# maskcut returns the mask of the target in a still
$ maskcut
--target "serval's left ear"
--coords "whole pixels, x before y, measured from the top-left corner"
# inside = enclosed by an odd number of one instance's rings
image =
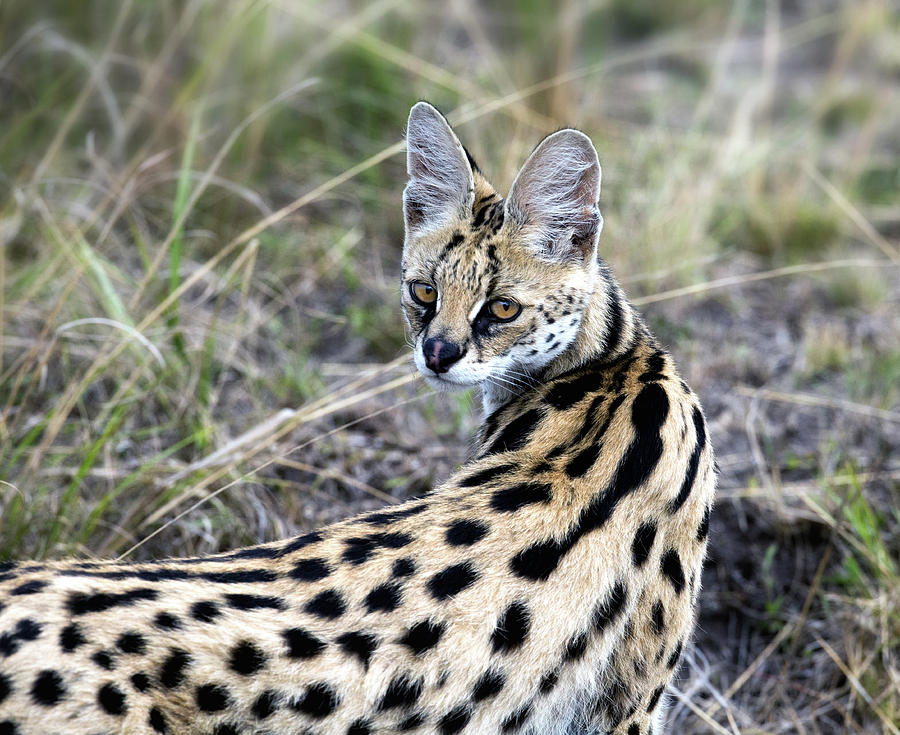
[[[589,263],[595,258],[597,241],[603,222],[597,204],[600,192],[601,170],[596,150],[587,135],[573,129],[565,129],[548,136],[536,148],[517,175],[506,202],[506,215],[521,228],[521,235],[526,246],[538,257],[555,262],[578,261]]]
[[[404,210],[407,235],[441,227],[470,214],[474,196],[474,184],[473,173],[465,152],[457,137],[443,116],[427,102],[419,102],[411,108],[407,128],[407,168],[409,180],[403,196]]]

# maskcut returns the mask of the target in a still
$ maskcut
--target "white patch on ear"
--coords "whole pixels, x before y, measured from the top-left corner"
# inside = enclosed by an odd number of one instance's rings
[[[437,228],[465,214],[471,209],[474,198],[474,182],[473,173],[463,147],[445,119],[434,107],[425,102],[419,102],[411,108],[407,128],[407,168],[409,179],[403,195],[404,211],[407,233]]]
[[[589,138],[578,130],[566,129],[550,135],[541,142],[522,167],[513,184],[506,202],[506,215],[520,226],[526,244],[538,257],[557,262],[572,260],[592,262],[603,221],[597,206],[600,191],[601,171],[596,151]]]

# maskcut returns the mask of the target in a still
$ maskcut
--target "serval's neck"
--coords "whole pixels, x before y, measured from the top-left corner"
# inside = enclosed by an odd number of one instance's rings
[[[527,393],[537,390],[548,381],[590,363],[610,363],[645,344],[654,348],[654,340],[645,327],[639,314],[630,303],[606,266],[601,266],[597,276],[597,286],[584,309],[582,319],[577,336],[568,349],[548,365],[536,372],[529,371],[527,366],[520,366],[520,370],[532,375],[532,381],[518,380],[521,389],[512,390],[501,387],[496,383],[483,384],[482,391],[485,418],[511,399],[525,397]]]

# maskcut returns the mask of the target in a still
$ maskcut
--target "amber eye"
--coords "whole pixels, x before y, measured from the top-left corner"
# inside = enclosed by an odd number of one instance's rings
[[[494,318],[500,321],[510,321],[519,315],[521,308],[519,304],[509,299],[505,299],[501,298],[490,301],[487,306],[489,314]]]
[[[420,305],[427,306],[434,304],[437,297],[437,290],[432,286],[423,282],[412,282],[410,285],[410,292],[413,299]]]

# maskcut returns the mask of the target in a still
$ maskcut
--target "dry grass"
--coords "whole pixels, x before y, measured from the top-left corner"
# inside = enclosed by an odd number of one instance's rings
[[[900,719],[900,465],[900,242],[900,93],[900,15],[888,2],[687,2],[662,5],[644,0],[517,5],[506,10],[465,0],[439,5],[391,0],[355,5],[230,0],[223,2],[0,4],[0,504],[0,557],[191,555],[276,538],[420,492],[453,471],[479,418],[469,395],[437,401],[411,375],[395,283],[401,242],[402,128],[410,104],[425,97],[447,111],[484,169],[504,188],[538,137],[558,127],[575,124],[592,134],[604,167],[602,250],[703,397],[720,460],[722,487],[698,637],[669,716],[673,733],[896,733]]]

